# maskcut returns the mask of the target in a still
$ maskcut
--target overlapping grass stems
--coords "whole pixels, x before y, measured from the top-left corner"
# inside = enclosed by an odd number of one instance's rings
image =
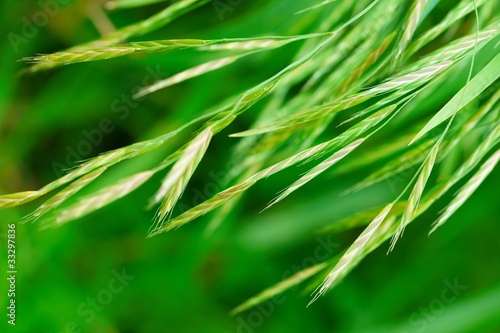
[[[138,97],[231,64],[242,57],[295,43],[298,51],[290,65],[283,69],[277,68],[274,76],[206,112],[176,131],[103,154],[83,163],[58,180],[39,190],[0,196],[0,208],[13,207],[35,200],[65,186],[25,219],[33,221],[42,217],[41,226],[46,227],[58,226],[84,216],[129,194],[152,177],[170,167],[157,192],[150,201],[150,207],[161,204],[149,234],[153,236],[179,227],[222,206],[209,223],[209,231],[214,232],[245,191],[257,182],[299,163],[316,164],[268,205],[274,205],[348,156],[353,157],[333,173],[368,168],[373,163],[385,161],[385,165],[347,191],[358,190],[416,166],[420,166],[405,189],[383,208],[367,211],[334,224],[329,232],[368,225],[344,254],[303,270],[242,304],[232,313],[238,313],[316,275],[323,280],[311,302],[317,299],[342,279],[368,254],[392,237],[391,249],[406,227],[458,183],[465,183],[434,225],[432,231],[446,222],[474,192],[492,171],[500,159],[500,95],[497,82],[500,72],[498,3],[494,0],[462,0],[448,9],[448,14],[434,26],[426,20],[440,0],[408,0],[344,1],[313,3],[295,16],[314,15],[318,7],[332,12],[318,25],[317,32],[290,36],[145,41],[119,44],[159,28],[210,1],[184,0],[176,2],[147,20],[125,27],[104,38],[60,52],[25,59],[33,64],[27,71],[33,73],[72,63],[103,60],[139,52],[166,52],[176,49],[193,48],[214,54],[216,58],[168,78],[138,92]],[[249,130],[232,135],[241,138],[229,158],[232,168],[225,189],[204,202],[173,218],[172,211],[204,156],[210,153],[210,140],[229,125],[237,116],[250,109],[255,115],[255,122]],[[172,136],[204,120],[192,139],[154,168],[135,174],[66,206],[64,202],[104,173],[109,167],[163,146]],[[450,77],[461,73],[470,73],[450,100],[442,100],[443,109],[419,110],[419,102],[441,87]],[[481,138],[474,152],[452,170],[434,182],[431,176],[457,150],[462,152],[463,143]],[[157,0],[116,1],[109,4],[114,8],[147,5]],[[420,117],[414,126],[405,125],[404,119],[418,111]],[[385,144],[372,144],[371,136],[382,137],[390,132]],[[261,99],[267,103],[260,110],[251,107]],[[298,84],[301,88],[299,93],[289,94]],[[336,119],[339,113],[349,120],[342,122]],[[339,129],[331,130],[329,124],[340,125]],[[370,150],[362,150],[371,143]]]

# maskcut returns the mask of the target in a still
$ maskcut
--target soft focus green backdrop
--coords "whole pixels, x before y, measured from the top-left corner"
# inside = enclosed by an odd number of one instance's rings
[[[161,176],[156,177],[131,195],[85,218],[54,230],[40,231],[35,223],[17,227],[17,324],[14,329],[6,324],[6,227],[8,223],[17,223],[41,202],[0,212],[0,277],[2,313],[0,317],[0,332],[249,332],[395,332],[440,332],[500,333],[500,243],[499,204],[500,170],[496,170],[462,209],[441,229],[429,238],[427,233],[439,207],[427,213],[408,229],[392,254],[386,256],[388,244],[372,254],[339,286],[308,309],[309,295],[300,289],[289,291],[277,301],[234,317],[228,315],[230,310],[254,294],[279,281],[290,272],[315,262],[316,249],[326,242],[337,244],[331,254],[337,254],[357,236],[361,229],[331,235],[319,232],[322,227],[352,213],[382,204],[394,196],[394,184],[386,182],[350,196],[341,196],[340,192],[355,182],[349,173],[341,177],[323,176],[269,211],[258,214],[273,195],[296,178],[296,170],[290,170],[259,184],[249,192],[235,214],[211,238],[203,235],[208,216],[180,230],[149,239],[144,238],[155,212],[144,210],[147,200],[157,188]],[[67,1],[44,26],[30,32],[30,37],[13,46],[8,36],[10,32],[21,35],[27,24],[44,7],[35,1],[2,0],[0,7],[0,194],[36,189],[58,178],[54,163],[71,167],[76,160],[69,152],[88,138],[84,134],[98,129],[102,119],[109,118],[116,129],[102,135],[102,142],[92,147],[86,158],[170,131],[227,97],[260,82],[288,64],[297,44],[248,57],[234,65],[153,94],[134,104],[127,104],[126,99],[154,73],[162,78],[208,60],[207,55],[192,50],[124,57],[112,60],[73,65],[33,76],[17,76],[24,65],[17,60],[35,54],[53,52],[96,38],[98,33],[90,18],[98,16],[90,0]],[[213,5],[209,4],[142,39],[246,37],[261,35],[295,34],[285,23],[305,5],[298,1],[243,1],[221,19]],[[255,114],[249,111],[215,139],[182,202],[191,207],[198,196],[209,196],[221,188],[212,173],[223,174],[228,150],[237,142],[226,135],[248,128]],[[156,163],[190,136],[185,131],[164,148],[114,167],[83,193]],[[109,16],[118,27],[146,18],[164,7],[162,3],[148,7],[112,12]],[[88,299],[105,294],[113,297],[92,315],[80,313]],[[441,308],[443,290],[457,279],[465,288],[453,301]],[[116,293],[106,292],[116,273],[124,271],[133,278]],[[316,23],[306,16],[299,23],[313,31]],[[432,304],[437,308],[424,313]]]

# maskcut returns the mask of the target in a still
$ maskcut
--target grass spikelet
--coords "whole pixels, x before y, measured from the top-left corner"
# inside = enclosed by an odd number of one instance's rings
[[[115,46],[113,47],[107,47],[95,50],[85,50],[69,52],[59,52],[48,55],[41,55],[33,57],[27,57],[22,60],[28,63],[68,64],[110,59],[126,55],[136,51],[132,48],[121,46]]]
[[[301,14],[307,12],[311,10],[314,10],[324,6],[332,3],[333,2],[338,1],[336,0],[326,0],[318,4],[311,6],[308,7],[297,12],[296,11],[296,15]]]
[[[298,189],[316,177],[341,160],[349,154],[355,149],[362,143],[364,142],[364,139],[359,139],[348,145],[344,148],[338,151],[324,161],[313,168],[302,177],[291,185],[269,204],[265,209],[267,209],[279,202]]]
[[[202,216],[215,209],[243,192],[255,184],[258,181],[254,179],[249,179],[243,183],[231,187],[217,194],[213,197],[173,219],[164,224],[164,225],[148,235],[150,237],[178,228],[193,220],[198,217]]]
[[[328,262],[323,262],[302,270],[292,275],[284,280],[269,288],[254,296],[232,310],[230,314],[233,316],[236,315],[268,300],[303,282],[304,281],[320,272],[328,267]]]
[[[450,61],[446,61],[435,65],[428,66],[411,73],[396,77],[369,90],[370,92],[375,93],[388,92],[402,87],[406,87],[410,85],[416,84],[421,85],[429,81],[430,78],[434,77],[449,67],[454,62]]]
[[[169,78],[162,80],[144,88],[141,88],[133,97],[137,99],[157,91],[184,81],[204,74],[221,68],[227,66],[235,61],[240,57],[234,56],[219,59],[205,63],[182,72],[175,75]]]
[[[0,209],[4,208],[13,207],[27,203],[53,191],[58,188],[101,167],[111,165],[123,159],[125,154],[123,148],[115,151],[109,152],[86,162],[79,166],[69,173],[53,182],[43,187],[37,191],[30,191],[11,194],[0,196]]]
[[[386,218],[395,204],[391,203],[384,208],[372,221],[356,240],[349,248],[329,274],[318,288],[309,304],[310,305],[317,300],[320,296],[324,295],[341,274],[348,270],[355,260],[357,256],[361,253],[363,249],[376,232],[379,227]]]
[[[188,182],[204,155],[208,147],[213,134],[210,129],[206,129],[194,138],[188,146],[162,182],[161,186],[152,200],[150,206],[162,201],[162,203],[157,215],[157,222],[150,231],[151,234],[157,229],[161,227],[165,218],[174,206],[182,194]]]
[[[77,180],[45,202],[40,206],[31,214],[25,218],[25,223],[31,220],[35,220],[43,215],[56,208],[83,188],[90,183],[100,176],[107,168],[102,166],[101,168],[89,173]]]
[[[25,204],[40,197],[40,196],[44,194],[39,191],[24,191],[26,192],[21,192],[10,194],[0,196],[0,209],[6,208],[10,208]]]
[[[402,237],[405,227],[409,222],[411,220],[416,216],[418,207],[424,190],[433,168],[436,161],[437,156],[439,149],[440,141],[433,146],[425,160],[420,171],[416,182],[409,197],[408,201],[403,213],[399,228],[393,237],[389,251],[392,251],[398,239]]]
[[[323,36],[328,36],[330,33],[320,33],[318,34],[310,34],[295,36],[276,36],[260,38],[234,38],[209,40],[197,39],[177,39],[133,42],[126,44],[113,45],[87,49],[72,49],[65,51],[49,54],[23,58],[23,61],[30,63],[52,65],[63,65],[101,60],[106,60],[134,53],[146,53],[161,52],[179,49],[196,48],[205,51],[256,51],[262,49],[271,49],[285,45],[291,42]]]
[[[42,195],[46,194],[64,185],[93,171],[102,167],[109,167],[123,161],[143,154],[159,147],[172,136],[175,134],[170,133],[169,134],[155,139],[138,143],[111,151],[105,153],[89,160],[78,166],[74,169],[64,176],[40,189],[38,192]]]
[[[201,48],[204,50],[213,51],[236,51],[234,50],[243,51],[247,51],[264,48],[264,49],[273,48],[277,46],[281,46],[284,42],[270,37],[266,40],[260,40],[238,41],[230,42],[211,45]],[[297,40],[294,37],[293,40]]]
[[[430,232],[431,234],[438,228],[444,224],[470,197],[477,189],[487,177],[493,170],[500,159],[500,150],[497,150],[495,154],[494,154],[483,164],[475,175],[469,179],[467,183],[461,188],[455,198],[449,203],[444,212],[440,217],[434,224]]]
[[[397,46],[395,55],[392,63],[393,69],[399,63],[408,45],[412,39],[415,32],[420,22],[421,16],[425,7],[427,0],[415,0],[413,3],[402,32]]]
[[[111,10],[121,9],[128,8],[134,8],[138,7],[145,6],[165,1],[167,0],[110,0],[105,3],[105,5],[106,9]]]
[[[58,215],[53,223],[46,223],[43,228],[52,227],[56,227],[89,214],[111,203],[129,194],[147,181],[154,173],[150,171],[147,171],[133,175],[122,180],[113,185],[103,189],[95,193],[80,200],[80,201],[65,209]]]
[[[38,64],[57,65],[63,65],[101,60],[106,60],[139,52],[155,52],[196,47],[206,45],[210,41],[198,40],[191,40],[171,40],[163,41],[137,42],[123,45],[119,45],[104,47],[93,49],[71,50],[45,55],[41,55],[33,57],[28,57],[23,59],[25,62]]]
[[[97,40],[68,49],[67,52],[78,51],[110,46],[120,43],[132,37],[140,36],[158,29],[169,23],[178,17],[198,7],[210,2],[210,0],[181,0],[169,6],[158,13],[143,21],[127,26],[116,31]],[[29,73],[34,73],[55,68],[64,64],[65,63],[51,61],[35,64],[26,71]]]

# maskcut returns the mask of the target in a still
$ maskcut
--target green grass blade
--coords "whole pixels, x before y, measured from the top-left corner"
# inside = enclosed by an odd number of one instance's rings
[[[410,143],[411,144],[458,112],[465,106],[496,81],[500,75],[500,54],[497,54],[480,72],[473,77],[469,84],[463,87],[421,130]]]

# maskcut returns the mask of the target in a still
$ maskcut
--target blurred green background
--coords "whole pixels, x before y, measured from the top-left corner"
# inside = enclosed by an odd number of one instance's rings
[[[54,230],[40,231],[36,224],[17,225],[17,322],[11,328],[2,312],[0,332],[277,332],[440,332],[500,333],[500,243],[499,206],[500,170],[496,169],[465,206],[440,230],[428,238],[429,228],[441,206],[437,205],[408,228],[393,254],[386,256],[388,243],[372,254],[340,285],[307,309],[309,294],[296,287],[274,301],[231,318],[229,310],[298,269],[318,262],[317,249],[333,243],[331,254],[338,254],[356,238],[362,228],[338,234],[320,233],[321,228],[353,213],[381,205],[394,197],[394,184],[385,182],[349,196],[341,196],[342,190],[354,184],[359,175],[324,175],[269,211],[258,214],[269,200],[298,175],[296,169],[283,172],[251,189],[237,210],[211,238],[203,234],[209,215],[180,230],[148,239],[144,238],[155,212],[144,209],[148,199],[155,192],[162,176],[157,176],[132,194],[87,217]],[[190,50],[132,56],[65,67],[32,76],[17,75],[25,65],[18,61],[23,57],[58,51],[99,37],[96,25],[107,28],[96,0],[66,1],[46,24],[29,32],[30,37],[13,44],[9,32],[20,36],[43,6],[36,1],[3,0],[0,5],[1,48],[0,57],[0,194],[37,189],[61,176],[62,169],[74,166],[77,159],[71,153],[97,129],[103,119],[110,119],[114,127],[82,159],[171,131],[227,97],[255,85],[289,64],[297,45],[247,57],[236,64],[161,91],[136,102],[126,103],[135,90],[153,77],[163,78],[210,59],[206,54]],[[313,32],[320,19],[308,14],[298,20],[294,13],[306,6],[300,1],[241,1],[221,17],[211,2],[154,33],[137,39],[248,37],[263,35],[291,35],[303,30]],[[224,173],[227,154],[237,141],[226,135],[249,128],[257,110],[249,111],[213,140],[207,155],[186,192],[182,203],[191,208],[196,197],[209,196],[221,189],[214,174]],[[189,130],[171,140],[165,147],[112,168],[105,175],[82,192],[87,193],[131,173],[153,166],[190,137]],[[17,223],[42,201],[0,212],[1,244],[0,302],[4,313],[7,302],[6,224]],[[146,18],[165,7],[165,3],[107,13],[113,23],[120,27]],[[465,287],[451,303],[444,302],[442,294],[456,280]],[[123,283],[115,283],[117,273],[129,276]],[[89,298],[102,299],[93,309]]]

